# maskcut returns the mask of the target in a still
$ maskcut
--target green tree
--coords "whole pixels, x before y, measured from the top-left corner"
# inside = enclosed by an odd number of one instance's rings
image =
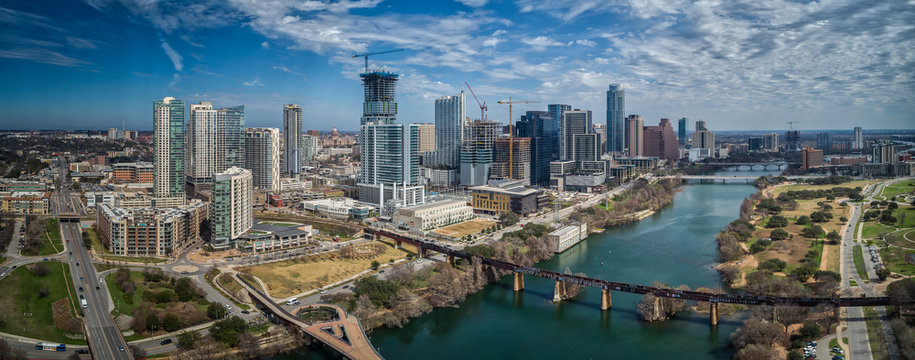
[[[815,323],[806,323],[798,330],[798,334],[802,340],[809,341],[818,339],[822,336],[822,331],[820,327]]]
[[[371,263],[371,268],[374,270],[378,269],[380,265],[380,264],[377,260],[373,260]]]
[[[176,294],[179,301],[193,301],[196,296],[193,286],[191,283],[191,278],[180,278],[176,280],[174,290]]]
[[[780,215],[775,215],[770,218],[766,224],[767,229],[768,228],[777,228],[784,227],[788,225],[787,219],[784,217]]]
[[[196,331],[192,331],[190,332],[183,332],[177,336],[178,343],[177,345],[179,348],[187,350],[195,348],[196,343],[202,336]]]
[[[812,267],[808,266],[804,266],[797,268],[791,272],[791,275],[796,278],[802,282],[806,282],[811,276],[815,274],[816,269]]]
[[[778,228],[773,230],[772,230],[770,234],[770,238],[773,240],[784,240],[789,238],[790,234],[786,231],[782,229]]]
[[[813,225],[813,226],[806,228],[804,228],[801,232],[802,235],[808,238],[819,238],[824,232],[824,231],[821,227],[817,225]]]
[[[885,267],[881,267],[881,268],[876,270],[876,273],[878,277],[881,281],[886,280],[889,275],[890,275],[890,271],[886,268]]]
[[[163,317],[162,323],[163,329],[169,332],[177,331],[182,325],[181,321],[177,315],[173,313],[168,313]]]
[[[146,317],[146,323],[147,329],[151,331],[155,331],[159,329],[161,324],[160,320],[158,316],[155,312],[150,312]]]
[[[798,217],[796,221],[796,224],[799,225],[804,225],[809,224],[811,219],[807,215],[803,215],[799,217]]]
[[[229,347],[233,347],[237,345],[239,341],[239,335],[247,330],[247,323],[242,319],[236,316],[233,316],[224,320],[218,321],[211,327],[210,332],[217,341],[222,344]]]
[[[832,230],[826,235],[826,239],[830,241],[831,244],[837,244],[841,240],[841,236],[834,230]]]
[[[500,215],[499,219],[501,223],[505,225],[506,226],[511,226],[518,223],[520,220],[520,216],[512,211],[508,211]]]

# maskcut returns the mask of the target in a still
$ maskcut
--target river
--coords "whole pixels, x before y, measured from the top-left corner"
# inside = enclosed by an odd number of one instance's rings
[[[574,301],[552,304],[553,281],[526,276],[524,292],[512,292],[511,275],[487,286],[455,307],[439,309],[411,321],[402,328],[378,328],[370,336],[373,344],[386,359],[590,359],[729,359],[734,355],[727,338],[740,324],[742,319],[735,316],[723,316],[717,328],[709,326],[707,314],[683,311],[674,319],[663,322],[648,323],[640,320],[635,309],[641,295],[612,292],[613,309],[603,312],[599,310],[600,290],[587,288]],[[719,274],[712,268],[716,259],[716,234],[728,223],[737,218],[741,201],[757,190],[751,185],[684,185],[676,195],[672,205],[637,223],[607,229],[603,234],[595,234],[561,254],[534,266],[557,271],[585,272],[590,277],[647,285],[659,281],[675,286],[684,284],[693,289],[698,287],[721,288]],[[320,359],[337,357],[324,351],[313,352],[304,351],[281,356],[275,359]],[[762,172],[733,172],[737,175],[758,175]]]

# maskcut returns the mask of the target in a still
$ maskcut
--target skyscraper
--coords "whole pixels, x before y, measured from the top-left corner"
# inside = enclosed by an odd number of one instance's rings
[[[573,147],[574,135],[591,133],[592,129],[592,114],[590,110],[581,110],[577,109],[565,112],[562,124],[562,131],[564,138],[561,142],[560,146],[562,147],[561,151],[563,160],[573,160],[574,156],[574,149]]]
[[[434,151],[436,148],[435,140],[436,136],[435,129],[435,125],[431,124],[416,124],[418,131],[418,150],[419,154]]]
[[[678,133],[677,131],[679,146],[684,148],[688,143],[689,138],[687,133],[688,131],[688,119],[684,117],[678,120]]]
[[[245,168],[250,170],[252,174],[252,181],[255,188],[271,191],[279,191],[281,174],[280,163],[280,131],[276,128],[245,128]]]
[[[563,147],[559,144],[564,140],[564,135],[562,132],[562,124],[564,113],[571,110],[571,105],[565,104],[549,104],[548,109],[554,122],[554,128],[557,129],[557,136],[556,140],[557,142],[554,146],[554,151],[552,157],[554,160],[562,158],[561,148]]]
[[[466,124],[465,137],[460,154],[461,159],[460,170],[460,184],[463,186],[477,186],[486,184],[491,172],[494,155],[493,145],[497,132],[501,127],[499,123],[487,121],[474,121]]]
[[[893,164],[898,163],[898,158],[896,154],[896,147],[893,143],[888,140],[881,140],[876,143],[872,145],[872,155],[871,162],[876,163],[886,163]]]
[[[643,130],[644,124],[643,119],[639,114],[628,115],[625,121],[625,145],[629,156],[641,156],[644,152],[644,139]]]
[[[185,133],[184,102],[171,97],[166,97],[162,99],[154,101],[154,190],[157,197],[185,197]]]
[[[599,148],[598,150],[599,138],[598,134],[592,133],[585,134],[573,134],[571,156],[570,160],[579,161],[598,161],[602,152]]]
[[[597,134],[599,138],[599,144],[598,144],[601,154],[606,153],[607,145],[607,131],[606,124],[600,123],[592,123],[593,129],[593,133]]]
[[[320,138],[318,135],[310,134],[303,134],[300,136],[298,153],[299,163],[303,165],[311,164],[315,155],[318,153],[321,148],[320,143]]]
[[[691,139],[690,141],[693,148],[702,148],[715,149],[715,137],[714,133],[708,130],[705,125],[705,121],[700,120],[696,122],[696,131],[691,135]]]
[[[494,158],[491,175],[491,179],[506,179],[519,180],[526,184],[531,184],[531,139],[524,137],[501,137],[494,140]]]
[[[624,145],[624,127],[625,107],[625,93],[620,84],[610,84],[607,93],[607,131],[608,135],[607,148],[608,152],[614,151],[619,152],[623,151]]]
[[[460,164],[460,150],[464,138],[465,126],[465,95],[463,91],[458,95],[454,96],[444,96],[435,100],[434,110],[435,112],[435,148],[437,156],[436,163],[454,169],[458,168]]]
[[[232,167],[223,172],[217,173],[213,176],[213,195],[211,205],[210,215],[212,234],[212,246],[220,250],[230,246],[231,242],[250,229],[253,224],[252,208],[253,204],[252,176],[251,171],[237,167]]]
[[[380,71],[360,74],[364,89],[364,102],[360,133],[361,161],[361,177],[358,184],[360,201],[376,204],[385,212],[390,211],[395,207],[413,205],[425,202],[425,196],[419,173],[419,128],[416,124],[409,125],[395,124],[397,111],[396,90],[397,74]]]
[[[677,161],[679,157],[679,153],[676,135],[668,119],[662,118],[658,126],[644,126],[644,154],[647,156],[653,156],[658,157],[672,161]]]
[[[516,124],[515,130],[517,137],[530,138],[530,183],[535,185],[548,186],[550,181],[549,176],[550,162],[558,144],[557,138],[558,132],[555,126],[556,123],[549,112],[539,111],[528,111]]]
[[[830,134],[825,132],[817,133],[817,143],[816,148],[820,150],[827,151],[831,151],[831,139]]]
[[[213,174],[227,169],[234,166],[242,166],[244,162],[244,106],[239,106],[214,109],[209,101],[190,105],[187,144],[187,181],[193,185],[196,190],[210,188]]]
[[[853,148],[856,149],[864,149],[863,131],[861,127],[854,127],[854,131]]]
[[[300,106],[296,104],[287,104],[283,106],[283,123],[284,157],[284,173],[288,175],[295,175],[299,173],[303,161],[299,158],[299,153],[302,128],[302,110]]]

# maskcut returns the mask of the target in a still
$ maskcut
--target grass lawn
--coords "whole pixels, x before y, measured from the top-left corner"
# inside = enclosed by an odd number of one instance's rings
[[[95,230],[90,227],[85,230],[91,243],[91,249],[95,251],[98,255],[107,255],[112,254],[103,245]]]
[[[233,278],[228,275],[219,276],[218,283],[234,293],[241,289],[241,285],[238,284]],[[235,306],[243,310],[248,310],[251,308],[249,306],[238,302],[233,297],[226,293],[220,288],[212,284],[211,280],[207,279],[208,282],[211,282],[211,286],[222,294],[226,298],[233,302]]]
[[[894,211],[894,215],[898,220],[897,224],[896,226],[900,228],[910,228],[915,227],[915,207],[911,206],[903,206]]]
[[[865,181],[854,181],[832,185],[833,184],[823,185],[797,184],[793,185],[780,186],[772,190],[773,197],[776,197],[782,193],[789,191],[810,190],[814,190],[831,189],[835,187],[845,187],[850,188],[861,187],[862,189],[869,184],[880,182],[880,180],[869,180]]]
[[[854,263],[857,272],[860,277],[865,281],[869,279],[866,268],[863,256],[863,252],[862,247],[858,245],[853,248]]]
[[[45,239],[39,251],[39,255],[49,255],[56,254],[63,251],[63,247],[60,230],[57,219],[51,218],[46,220],[46,228],[47,234],[45,235]]]
[[[888,345],[878,318],[878,315],[874,307],[864,307],[864,313],[866,322],[868,337],[872,354],[874,360],[883,360],[890,359]]]
[[[857,282],[854,280],[849,280],[849,285],[853,287],[856,286],[858,286]]]
[[[894,247],[887,249],[880,249],[880,257],[889,271],[908,276],[915,275],[915,265],[909,263],[905,260],[906,256],[915,256],[915,250],[907,250]]]
[[[142,293],[147,289],[144,285],[144,280],[141,272],[131,271],[130,274],[130,279],[134,281],[137,285],[136,289],[132,297],[132,305],[125,301],[124,294],[118,286],[115,280],[117,274],[113,273],[109,274],[106,277],[105,283],[111,295],[112,299],[116,305],[114,312],[119,312],[125,314],[132,315],[136,307],[139,306],[142,301]]]
[[[279,226],[300,226],[304,224],[298,223],[283,222],[271,221],[262,221],[262,223]]]
[[[827,259],[826,270],[833,271],[839,274],[840,246],[838,245],[824,245],[827,252]]]
[[[412,246],[404,244],[403,250],[394,249],[392,244],[384,243],[385,252],[379,256],[372,258],[365,257],[348,259],[340,257],[335,253],[322,254],[303,258],[247,267],[238,270],[253,275],[262,280],[266,285],[270,295],[279,298],[283,298],[333,283],[350,277],[370,268],[372,261],[387,263],[391,259],[397,260],[406,257],[408,253],[416,253]]]
[[[897,195],[905,193],[911,193],[915,192],[915,181],[910,181],[908,182],[902,182],[887,186],[884,187],[881,195],[888,199]]]
[[[469,235],[478,233],[484,229],[492,226],[497,223],[494,221],[483,219],[475,219],[468,221],[443,227],[434,231],[436,233],[454,238],[460,238]]]
[[[863,229],[861,235],[862,239],[867,239],[878,238],[881,233],[890,232],[896,230],[894,228],[880,224],[875,221],[868,221],[864,223]]]
[[[45,262],[49,271],[45,276],[40,277],[33,275],[26,265],[18,268],[0,282],[0,311],[4,321],[0,323],[0,331],[27,337],[62,343],[84,345],[87,341],[79,339],[71,339],[65,335],[69,334],[55,326],[51,304],[63,298],[69,299],[71,304],[76,303],[68,291],[69,278],[65,278],[66,272],[59,262]],[[48,295],[42,298],[38,296],[39,289],[47,287]]]

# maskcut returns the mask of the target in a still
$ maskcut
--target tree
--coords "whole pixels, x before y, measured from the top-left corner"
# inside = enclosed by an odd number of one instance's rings
[[[159,329],[160,327],[160,320],[158,316],[155,312],[150,312],[146,317],[146,328],[151,331],[155,331]]]
[[[177,336],[178,343],[177,345],[179,348],[187,350],[195,348],[196,343],[202,336],[196,331],[192,331],[190,332],[183,332]]]
[[[236,316],[233,316],[227,319],[218,321],[211,327],[210,332],[215,340],[228,347],[233,347],[237,345],[239,341],[239,335],[247,329],[247,323],[242,319]]]
[[[818,238],[822,235],[824,231],[821,227],[817,225],[813,225],[813,226],[805,228],[801,231],[802,235],[808,238]]]
[[[802,340],[809,341],[819,339],[822,333],[821,327],[815,323],[806,323],[798,330],[798,334]]]
[[[741,271],[737,266],[733,265],[724,265],[719,270],[721,274],[722,280],[726,286],[731,286],[735,282],[739,280],[741,276]]]
[[[784,333],[779,325],[754,317],[745,321],[742,327],[734,332],[731,338],[731,341],[735,348],[741,349],[751,344],[756,344],[770,346],[777,344],[783,344],[787,343],[787,335]]]
[[[519,222],[521,217],[517,214],[511,211],[504,212],[506,213],[501,214],[499,218],[500,222],[506,226],[511,226]]]
[[[373,260],[371,263],[371,268],[374,270],[378,269],[380,267],[380,263],[376,260]]]
[[[832,218],[832,214],[827,212],[820,211],[816,211],[816,212],[811,213],[810,218],[813,222],[825,222]]]
[[[802,282],[806,282],[810,276],[814,275],[815,271],[814,267],[806,266],[802,266],[791,271],[791,275],[797,279]]]
[[[47,266],[44,262],[41,262],[34,264],[31,269],[33,274],[36,276],[42,277],[48,274],[49,270]]]
[[[886,280],[886,278],[890,275],[890,271],[886,268],[885,267],[881,267],[881,268],[876,270],[876,273],[878,277],[881,281]]]
[[[38,296],[41,298],[48,296],[49,292],[49,290],[47,286],[42,286],[39,290],[38,292]]]
[[[751,344],[739,350],[735,355],[734,359],[741,360],[776,360],[780,359],[780,353],[775,349],[770,346],[755,344]]]
[[[767,229],[768,228],[777,228],[784,227],[788,225],[787,219],[784,217],[780,215],[775,215],[770,218],[766,224]]]
[[[841,239],[841,237],[835,230],[832,230],[826,235],[826,239],[830,241],[830,244],[838,244]]]
[[[807,216],[807,215],[803,215],[799,217],[798,217],[796,221],[796,224],[799,225],[805,225],[810,223],[810,217]]]
[[[222,303],[218,302],[211,302],[207,308],[207,316],[211,319],[220,319],[225,317],[227,311],[225,307]]]
[[[170,332],[177,331],[181,326],[181,321],[176,314],[172,313],[167,313],[164,317],[162,321],[162,326],[165,331]]]
[[[773,240],[784,240],[789,238],[790,234],[786,231],[780,228],[775,228],[777,229],[772,230],[769,237]]]
[[[0,360],[24,360],[28,358],[24,350],[19,349],[15,349],[11,347],[5,339],[0,338]]]
[[[146,359],[147,353],[146,355],[146,351],[139,347],[135,345],[129,345],[130,351],[133,355],[134,359],[137,360]]]

